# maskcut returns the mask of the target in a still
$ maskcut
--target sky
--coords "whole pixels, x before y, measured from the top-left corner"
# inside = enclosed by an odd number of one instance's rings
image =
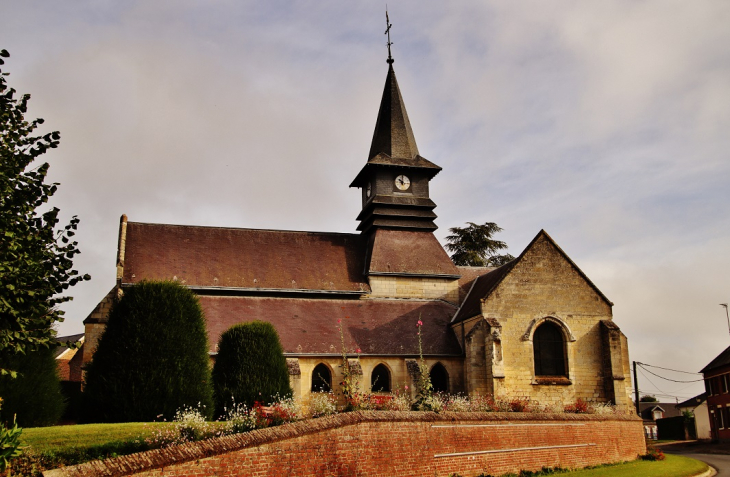
[[[392,30],[394,66],[421,155],[444,168],[430,183],[442,244],[450,227],[496,221],[512,255],[518,255],[541,229],[546,230],[613,303],[614,320],[628,337],[632,361],[696,373],[730,344],[730,325],[721,304],[730,300],[730,2],[719,0],[450,1],[392,0],[388,4]],[[0,3],[0,46],[12,54],[4,66],[10,86],[32,96],[27,118],[44,117],[46,131],[61,131],[61,147],[46,154],[52,180],[61,184],[50,204],[60,208],[65,220],[79,216],[77,269],[93,278],[73,288],[60,335],[84,332],[82,321],[114,284],[119,217],[141,222],[354,233],[361,201],[359,191],[347,187],[366,161],[386,73],[385,4],[363,0],[277,1],[58,1],[7,0]],[[670,403],[703,392],[702,383],[675,383],[701,377],[651,368],[661,378],[640,370],[639,389]]]

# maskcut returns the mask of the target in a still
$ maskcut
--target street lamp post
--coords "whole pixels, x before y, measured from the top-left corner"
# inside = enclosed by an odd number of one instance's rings
[[[728,311],[728,303],[721,303],[720,306],[724,307],[726,311],[726,315],[728,320],[729,333],[730,331],[730,314]]]

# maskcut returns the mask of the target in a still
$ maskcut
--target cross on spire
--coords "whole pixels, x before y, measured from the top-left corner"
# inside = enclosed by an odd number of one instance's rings
[[[391,46],[393,43],[390,39],[390,30],[392,26],[389,21],[388,12],[386,6],[386,29],[384,33],[385,34],[387,34],[388,38],[387,44],[388,52],[388,56],[387,63],[392,64],[394,61],[391,55]]]

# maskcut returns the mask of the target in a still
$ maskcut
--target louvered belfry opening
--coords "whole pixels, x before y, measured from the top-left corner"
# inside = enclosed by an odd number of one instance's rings
[[[533,338],[535,373],[536,376],[566,376],[565,340],[562,332],[559,326],[547,320],[536,329]]]

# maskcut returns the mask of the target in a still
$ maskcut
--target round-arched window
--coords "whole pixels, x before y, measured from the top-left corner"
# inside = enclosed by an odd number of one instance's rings
[[[566,376],[565,340],[562,331],[558,325],[549,321],[546,321],[537,327],[534,333],[533,340],[535,372],[535,376]]]

